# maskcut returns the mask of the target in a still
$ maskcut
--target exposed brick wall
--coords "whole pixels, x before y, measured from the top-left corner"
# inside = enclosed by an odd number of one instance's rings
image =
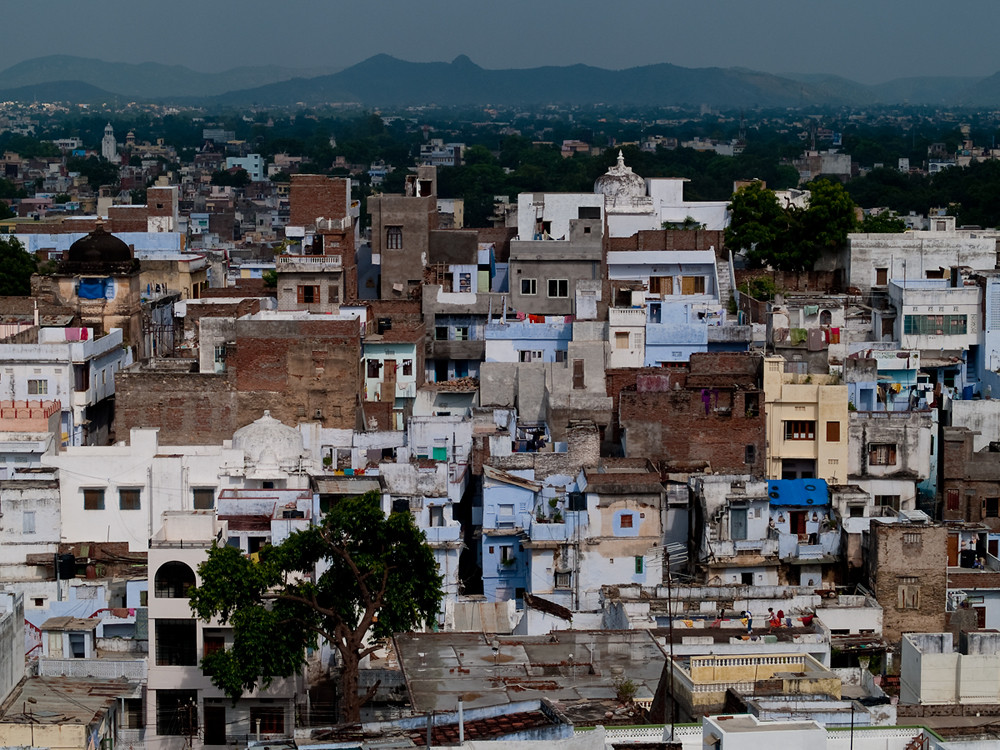
[[[232,438],[233,432],[241,425],[236,422],[237,402],[235,388],[226,375],[159,372],[134,367],[121,371],[116,377],[115,429],[117,438],[128,441],[132,427],[156,427],[160,429],[159,440],[162,445],[217,444]]]
[[[686,465],[700,461],[708,461],[714,473],[749,473],[762,477],[765,470],[765,425],[762,391],[729,391],[731,401],[720,395],[718,401],[708,388],[708,407],[703,400],[702,388],[651,392],[623,391],[620,396],[619,419],[624,431],[628,455]],[[747,395],[758,397],[756,416],[747,416]],[[729,403],[729,412],[717,410],[722,403]]]
[[[313,226],[318,218],[337,219],[344,218],[347,214],[346,210],[349,181],[342,178],[332,178],[321,175],[291,174],[289,198],[289,226]]]
[[[990,527],[991,531],[1000,531],[1000,518],[986,516],[985,498],[1000,498],[1000,453],[993,452],[975,453],[973,444],[974,436],[970,430],[963,428],[945,428],[941,446],[943,450],[941,484],[941,496],[942,518],[947,521],[959,521],[980,522]]]
[[[146,206],[110,206],[108,210],[109,225],[106,229],[114,233],[123,232],[146,232],[148,227],[148,214]]]
[[[700,230],[694,231],[672,230],[642,230],[629,237],[608,237],[606,246],[608,251],[663,250],[693,251],[714,249],[718,258],[724,258],[724,232],[720,230]]]
[[[945,630],[946,591],[947,585],[947,528],[939,525],[886,524],[873,519],[868,539],[867,564],[870,587],[883,609],[883,637],[887,642],[894,643],[899,641],[903,632],[941,632]],[[900,586],[919,586],[916,609],[900,607]],[[909,534],[916,535],[913,542]]]
[[[361,382],[360,363],[361,348],[359,327],[355,321],[324,320],[320,321],[275,321],[239,320],[236,324],[236,346],[228,361],[235,372],[236,387],[239,392],[239,418],[244,424],[259,418],[264,409],[269,409],[274,417],[290,425],[313,419],[316,412],[321,412],[325,427],[353,429],[356,423],[356,409]]]

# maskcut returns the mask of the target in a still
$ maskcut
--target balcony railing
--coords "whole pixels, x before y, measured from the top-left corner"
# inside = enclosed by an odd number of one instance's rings
[[[315,267],[326,267],[338,269],[342,268],[342,259],[340,255],[291,255],[286,254],[276,256],[276,261],[279,267],[282,266],[301,265]]]
[[[72,678],[84,678],[88,677],[111,680],[123,678],[132,681],[145,681],[147,676],[147,659],[116,660],[95,658],[91,659],[58,659],[43,657],[39,659],[39,676],[49,677],[64,676]]]
[[[609,323],[611,327],[620,326],[644,326],[646,322],[646,311],[642,308],[611,308],[609,311]]]

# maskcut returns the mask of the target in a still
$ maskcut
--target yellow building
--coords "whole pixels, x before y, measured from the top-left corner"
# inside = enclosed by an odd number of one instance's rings
[[[848,396],[847,389],[838,376],[826,375],[785,373],[785,357],[771,356],[764,359],[764,383],[766,426],[766,470],[768,479],[821,478],[832,484],[845,483],[848,472]]]

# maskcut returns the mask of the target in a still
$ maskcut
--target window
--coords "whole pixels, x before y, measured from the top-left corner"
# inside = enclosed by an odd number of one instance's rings
[[[875,505],[884,508],[892,510],[890,511],[898,512],[900,508],[900,495],[875,495],[874,497]]]
[[[368,378],[378,378],[381,365],[380,361],[373,359],[368,359],[366,367]]]
[[[903,532],[903,543],[906,545],[919,545],[922,540],[922,534],[919,532]]]
[[[431,527],[442,527],[446,525],[445,519],[444,506],[437,505],[429,507],[429,518]]]
[[[634,556],[634,566],[635,574],[642,574],[644,571],[644,558],[641,556]]]
[[[946,492],[946,509],[949,511],[958,511],[960,507],[959,502],[959,491],[956,489],[948,489]]]
[[[318,303],[320,300],[320,287],[316,285],[301,285],[297,287],[297,301],[301,304],[307,304]]]
[[[397,249],[402,249],[402,227],[398,226],[388,226],[386,229],[386,236],[385,247],[390,250]]]
[[[876,268],[875,271],[876,278],[875,283],[876,286],[886,286],[888,283],[888,268]]]
[[[706,285],[704,276],[683,276],[681,280],[682,295],[705,294]]]
[[[105,490],[103,488],[83,489],[84,501],[84,510],[103,510],[105,506],[104,501]]]
[[[156,665],[161,666],[197,666],[198,658],[196,646],[196,619],[156,619],[155,624],[156,648]]]
[[[513,525],[514,519],[514,504],[499,504],[498,507],[497,516],[498,524],[505,525]]]
[[[335,285],[329,285],[328,288],[328,302],[331,304],[339,304],[340,300],[340,291],[339,286]]]
[[[892,466],[896,464],[896,444],[883,444],[873,443],[869,445],[869,465],[876,466]]]
[[[628,528],[629,529],[633,528],[633,522],[634,516],[631,514],[625,514],[620,517],[620,528],[624,529]]]
[[[629,332],[615,332],[615,349],[629,349]]]
[[[1000,517],[1000,498],[994,497],[986,498],[984,504],[984,518],[996,518]]]
[[[140,504],[141,490],[138,488],[119,488],[119,510],[140,510]]]
[[[282,706],[278,705],[263,705],[250,708],[250,726],[254,732],[258,731],[258,721],[259,723],[259,731],[263,734],[284,734],[284,710]]]
[[[22,515],[22,532],[25,534],[35,534],[35,511],[25,511]]]
[[[37,379],[28,379],[28,395],[48,395],[48,384],[47,380]]]
[[[456,326],[454,332],[454,340],[463,341],[469,340],[469,326]]]
[[[448,326],[435,326],[435,340],[441,340],[443,341],[448,340]]]
[[[745,445],[744,463],[750,465],[754,464],[756,461],[756,446],[753,444]]]
[[[968,330],[968,321],[966,315],[905,315],[904,320],[904,334],[911,335],[965,335]]]
[[[648,282],[649,294],[665,296],[673,294],[673,277],[650,277]]]
[[[565,363],[566,359],[567,351],[565,350],[555,350],[555,363]]]
[[[573,359],[573,389],[584,389],[585,387],[584,360],[580,359]]]
[[[917,576],[901,576],[897,579],[899,583],[897,591],[897,609],[908,609],[915,610],[920,608],[920,589]]]
[[[193,570],[185,563],[178,561],[171,561],[165,563],[158,568],[154,579],[154,594],[156,598],[188,598],[188,589],[195,586],[195,576]]]
[[[541,361],[543,358],[543,352],[540,350],[523,350],[519,352],[519,361],[524,362]]]
[[[413,359],[404,359],[402,365],[402,376],[413,376]]]
[[[568,492],[569,511],[587,511],[586,497],[584,492]]]
[[[787,440],[815,440],[815,421],[807,420],[790,420],[784,422],[784,438]]]
[[[521,294],[524,295],[532,296],[537,294],[537,281],[533,278],[521,278]]]
[[[193,504],[193,508],[197,510],[205,510],[214,508],[214,496],[215,492],[213,488],[195,488],[192,490]]]
[[[197,735],[199,730],[197,706],[197,690],[156,690],[156,734],[170,736],[182,736]]]
[[[568,298],[568,279],[548,279],[548,298]]]
[[[841,426],[840,422],[832,421],[828,421],[826,424],[826,442],[840,442],[840,428]]]
[[[572,572],[556,572],[554,576],[555,586],[556,589],[568,589],[572,587]]]
[[[513,552],[513,547],[510,545],[501,545],[499,549],[500,553],[500,561],[504,564],[512,564],[515,560]]]

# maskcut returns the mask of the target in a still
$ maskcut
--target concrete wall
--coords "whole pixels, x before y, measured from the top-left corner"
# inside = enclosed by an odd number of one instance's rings
[[[925,279],[927,272],[960,265],[979,270],[996,269],[997,261],[996,240],[992,236],[968,232],[943,233],[915,231],[902,234],[849,234],[848,241],[850,252],[849,285],[867,291],[876,284],[877,268],[887,268],[889,279],[903,279],[905,274],[905,279]]]
[[[2,593],[0,597],[0,645],[0,695],[5,700],[25,675],[24,599],[22,594]]]

